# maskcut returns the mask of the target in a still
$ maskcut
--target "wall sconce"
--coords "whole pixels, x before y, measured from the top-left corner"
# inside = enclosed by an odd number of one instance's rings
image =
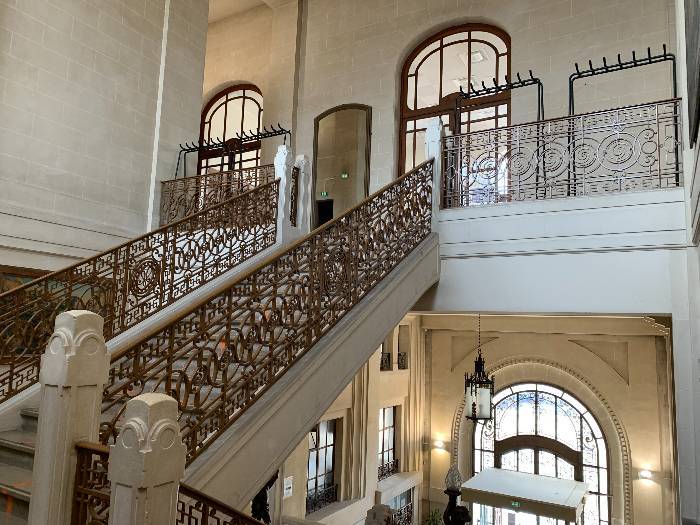
[[[654,475],[652,471],[646,469],[642,469],[638,471],[638,479],[644,480],[648,480],[652,481],[654,479]]]
[[[433,448],[441,450],[446,450],[446,445],[444,441],[440,440],[435,440],[433,443]]]
[[[344,180],[349,178],[349,173],[346,171],[342,171],[344,172],[341,172],[339,177]]]

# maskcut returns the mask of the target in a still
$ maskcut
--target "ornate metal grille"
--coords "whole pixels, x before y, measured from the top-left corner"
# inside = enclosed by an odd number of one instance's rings
[[[380,371],[392,371],[392,356],[390,352],[382,352],[380,359]]]
[[[235,196],[273,181],[275,177],[275,172],[273,164],[256,167],[167,180],[161,182],[160,219],[160,224],[164,225],[198,212],[227,200]]]
[[[502,128],[446,137],[444,141],[444,165],[441,200],[443,208],[450,208],[528,200],[625,192],[682,186],[681,158],[679,141],[681,121],[680,100],[674,100],[645,104]]]
[[[109,453],[109,448],[101,444],[86,442],[80,442],[76,443],[77,461],[74,489],[73,506],[71,521],[71,525],[107,525],[110,502],[110,482],[107,477]]]
[[[403,370],[409,369],[408,368],[408,353],[406,352],[398,352],[398,360],[397,358],[398,369]]]
[[[179,402],[180,422],[190,462],[229,426],[378,283],[430,234],[431,228],[432,161],[414,169],[339,217],[317,229],[284,252],[247,273],[230,287],[161,330],[113,358],[109,379],[104,391],[103,410],[110,421],[104,425],[102,439],[106,440],[114,434],[121,411],[128,399],[143,392],[153,391],[171,394]]]
[[[0,357],[3,365],[0,369],[0,403],[38,381],[40,357],[53,330],[55,317],[61,312],[74,309],[90,310],[104,317],[104,337],[108,340],[228,270],[274,244],[277,226],[277,204],[279,181],[274,181],[162,228],[63,270],[48,275],[0,295]]]
[[[262,525],[262,523],[197,490],[192,487],[180,483],[175,525]]]
[[[399,462],[398,458],[378,466],[378,481],[381,481],[399,472]]]
[[[335,502],[338,500],[337,492],[338,490],[338,484],[321,489],[317,489],[307,492],[306,499],[306,514],[310,514]]]
[[[101,444],[86,442],[76,443],[77,461],[71,525],[107,525],[109,520],[110,496],[111,484],[107,476],[109,456],[109,448]],[[189,486],[181,483],[179,489],[175,525],[262,525],[260,522]]]
[[[299,169],[296,165],[292,170],[291,175],[291,188],[290,211],[290,221],[291,225],[295,227],[297,226],[297,222],[299,191]]]
[[[412,525],[414,512],[413,507],[413,502],[411,502],[396,510],[392,514],[391,521],[391,525]]]

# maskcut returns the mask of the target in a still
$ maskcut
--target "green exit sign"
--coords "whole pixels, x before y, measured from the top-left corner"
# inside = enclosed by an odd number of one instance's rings
[[[519,508],[521,505],[522,504],[518,501],[511,501],[511,507],[515,508]]]
[[[328,197],[328,195],[329,195],[327,191],[321,191],[321,197]]]

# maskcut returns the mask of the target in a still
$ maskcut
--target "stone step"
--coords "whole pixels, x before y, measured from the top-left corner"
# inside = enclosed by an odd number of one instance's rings
[[[24,468],[13,465],[0,462],[0,525],[18,525],[27,523],[31,489],[32,473],[31,469]]]
[[[21,427],[22,430],[35,433],[37,431],[38,425],[39,412],[38,408],[23,408],[20,410],[21,422],[22,420]]]
[[[22,430],[7,431],[0,432],[0,463],[25,469],[31,470],[33,467],[33,462],[36,439],[36,433]],[[4,475],[0,470],[0,482],[4,482]]]

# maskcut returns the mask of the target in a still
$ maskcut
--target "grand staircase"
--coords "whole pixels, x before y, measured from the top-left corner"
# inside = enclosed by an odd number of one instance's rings
[[[31,344],[32,350],[22,362],[24,377],[17,377],[18,366],[1,370],[0,400],[17,405],[18,424],[0,434],[0,523],[26,523],[31,489],[31,473],[37,424],[36,381],[38,359],[58,312],[79,307],[96,311],[105,317],[105,339],[127,339],[129,344],[113,345],[108,383],[104,388],[101,442],[109,445],[119,433],[126,402],[142,392],[163,392],[178,400],[181,431],[187,450],[187,480],[192,491],[216,489],[222,476],[237,486],[234,497],[221,491],[212,495],[240,508],[245,505],[286,456],[287,450],[309,429],[376,348],[385,335],[439,277],[436,234],[431,234],[433,163],[426,163],[391,183],[348,212],[286,248],[279,247],[263,261],[240,272],[227,271],[275,244],[271,231],[276,220],[277,182],[263,181],[255,188],[174,222],[192,238],[207,238],[208,253],[197,255],[197,284],[187,289],[189,293],[216,279],[217,286],[171,317],[162,314],[188,301],[186,295],[169,294],[164,302],[146,278],[124,276],[110,267],[111,275],[95,278],[96,260],[86,262],[93,272],[79,271],[86,263],[53,275],[62,291],[61,299],[49,301],[51,314],[41,313],[41,326],[32,331],[31,316],[6,313],[18,304],[33,312],[45,299],[52,276],[31,283],[10,297],[0,296],[0,328],[5,335],[3,351],[14,342],[14,353],[22,355]],[[126,301],[127,306],[136,305],[136,315],[113,315],[119,288],[159,298],[154,301]],[[174,240],[171,224],[156,231],[162,243],[181,255],[188,241]],[[263,440],[251,439],[254,433],[274,436],[275,455],[252,449]],[[102,293],[109,301],[75,301],[75,295],[89,286],[93,294]],[[235,458],[246,461],[249,476],[231,476]],[[175,263],[171,282],[191,282]],[[284,430],[278,423],[295,416],[303,423]],[[219,241],[235,230],[235,241],[221,251]],[[156,260],[165,268],[173,253],[165,251]],[[114,261],[125,248],[118,247],[107,258]],[[254,214],[255,220],[242,220],[243,209]],[[159,314],[164,320],[149,325],[148,318]],[[251,251],[250,238],[265,239]],[[222,469],[222,454],[226,454],[229,469]],[[219,225],[234,220],[239,220],[227,229]],[[211,227],[212,215],[219,219],[216,229]],[[99,511],[106,524],[107,508]],[[75,286],[75,275],[81,275],[80,286]],[[251,465],[253,456],[265,461]]]

